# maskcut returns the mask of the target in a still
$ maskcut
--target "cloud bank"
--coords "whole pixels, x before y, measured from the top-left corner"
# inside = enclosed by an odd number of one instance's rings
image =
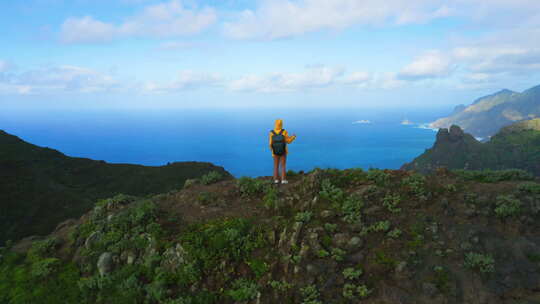
[[[100,43],[109,42],[117,39],[124,38],[140,37],[147,38],[166,38],[187,36],[199,33],[210,26],[215,23],[217,19],[216,12],[213,8],[205,7],[201,9],[193,8],[188,8],[179,0],[172,0],[172,1],[145,7],[142,12],[137,15],[128,18],[120,23],[107,22],[95,19],[91,16],[77,17],[71,17],[64,21],[61,27],[60,36],[60,40],[64,43]]]

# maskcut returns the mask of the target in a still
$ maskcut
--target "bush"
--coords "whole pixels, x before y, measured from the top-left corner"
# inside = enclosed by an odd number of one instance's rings
[[[249,281],[243,278],[241,278],[234,281],[232,285],[232,290],[227,291],[227,295],[229,295],[233,300],[238,301],[246,301],[253,300],[257,297],[258,293],[258,286],[255,282]]]
[[[356,269],[352,267],[348,267],[350,268],[345,268],[342,273],[345,279],[350,280],[355,280],[359,278],[363,273],[364,272],[360,269]]]
[[[540,185],[539,183],[531,182],[526,182],[518,185],[518,190],[526,193],[535,194],[540,194]]]
[[[359,196],[351,195],[345,199],[341,207],[341,211],[343,215],[343,220],[346,222],[351,224],[356,223],[361,220],[361,210],[365,204]]]
[[[266,187],[266,192],[263,198],[263,203],[266,209],[272,210],[276,210],[280,207],[279,205],[278,192],[275,188],[271,187]]]
[[[401,197],[397,194],[387,194],[383,199],[383,206],[387,208],[390,212],[394,213],[398,213],[401,212],[401,208],[397,207],[401,201]]]
[[[495,214],[500,218],[504,218],[518,215],[521,211],[521,201],[515,197],[511,195],[501,195],[497,197],[496,202]]]
[[[316,287],[315,285],[308,285],[300,290],[302,297],[302,304],[322,304],[322,303],[319,299],[319,292]]]
[[[462,179],[466,180],[470,180],[487,183],[492,183],[504,181],[525,181],[534,179],[533,175],[523,170],[517,169],[511,169],[507,170],[453,170],[452,172]]]
[[[345,198],[346,196],[344,192],[339,188],[333,185],[332,182],[328,179],[324,179],[321,184],[321,190],[319,193],[320,197],[327,200],[331,203],[334,208],[338,208],[340,207],[342,202]]]
[[[412,174],[401,181],[402,186],[406,187],[409,191],[415,195],[420,196],[424,196],[426,193],[425,184],[426,180],[424,176],[419,174]]]
[[[363,299],[369,296],[372,292],[372,290],[368,289],[367,286],[363,285],[359,285],[359,286],[352,284],[348,283],[344,285],[342,294],[346,299],[353,300],[357,298],[359,298]]]
[[[242,196],[252,196],[262,194],[267,192],[267,189],[272,186],[269,181],[259,179],[255,179],[248,177],[241,177],[237,182],[237,186]]]
[[[201,176],[200,180],[203,185],[207,185],[215,183],[223,179],[223,175],[216,171],[212,171],[208,173],[202,176]]]
[[[300,222],[308,223],[311,220],[312,216],[312,212],[308,211],[304,211],[306,212],[298,212],[295,216],[295,221]]]
[[[377,185],[382,187],[386,185],[389,182],[390,178],[390,174],[386,172],[383,170],[372,168],[368,170],[367,175],[367,179],[374,182]]]
[[[494,260],[492,256],[485,254],[470,252],[465,255],[464,267],[482,272],[483,273],[491,273],[495,271],[494,264]]]

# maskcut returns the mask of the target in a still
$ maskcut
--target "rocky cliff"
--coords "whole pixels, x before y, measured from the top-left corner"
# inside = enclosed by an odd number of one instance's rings
[[[487,142],[483,143],[479,142],[471,135],[466,133],[459,127],[454,125],[449,130],[445,128],[439,130],[433,147],[429,149],[409,163],[404,165],[401,169],[423,172],[429,172],[441,167],[452,169],[469,169],[478,170],[491,169],[496,170],[516,168],[526,170],[540,177],[540,118],[516,123],[504,128]]]

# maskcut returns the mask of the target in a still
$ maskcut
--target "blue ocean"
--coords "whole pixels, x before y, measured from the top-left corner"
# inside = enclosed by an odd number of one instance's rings
[[[291,109],[287,110],[261,109],[254,110],[244,109],[209,110],[203,109],[177,110],[114,110],[72,111],[68,110],[0,112],[0,128],[31,143],[56,149],[69,156],[83,157],[115,163],[129,163],[158,166],[177,161],[203,161],[222,166],[235,176],[266,176],[272,174],[272,159],[268,144],[268,134],[277,118],[284,119],[284,127],[289,133],[297,135],[297,140],[289,146],[288,169],[309,171],[315,168],[384,168],[395,169],[422,153],[434,143],[436,132],[421,126],[448,113],[447,109],[435,110],[415,110],[309,109]],[[412,124],[401,124],[404,119],[410,120]]]

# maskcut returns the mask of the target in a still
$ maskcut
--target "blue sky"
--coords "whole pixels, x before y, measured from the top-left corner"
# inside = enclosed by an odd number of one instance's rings
[[[229,0],[196,1],[190,0],[7,0],[0,2],[0,106],[13,109],[88,108],[218,108],[286,106],[291,107],[358,107],[362,108],[407,107],[437,108],[471,102],[474,98],[505,88],[520,91],[540,83],[540,2],[531,0],[457,0],[453,1],[423,0],[263,0],[259,1]]]

